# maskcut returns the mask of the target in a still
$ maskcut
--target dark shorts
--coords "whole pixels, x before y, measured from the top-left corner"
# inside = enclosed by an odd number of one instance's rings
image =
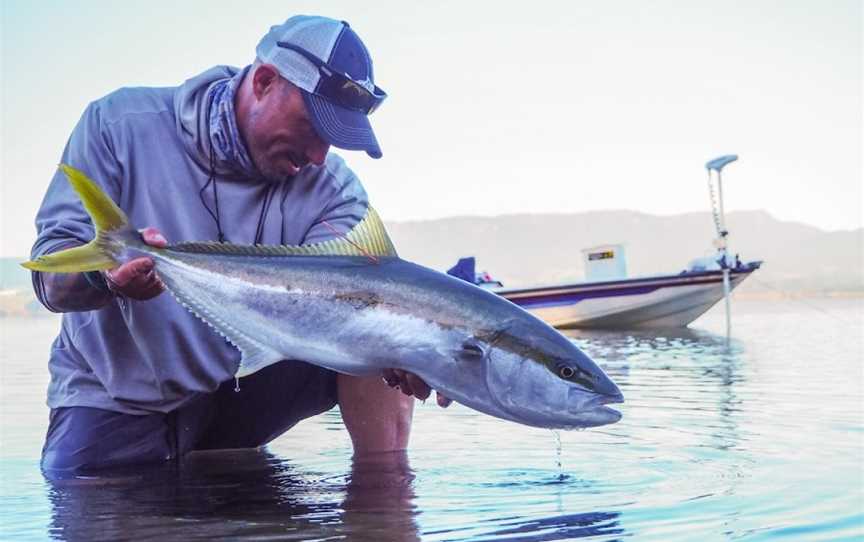
[[[201,396],[173,412],[133,415],[86,407],[57,408],[51,411],[48,431],[42,453],[42,469],[46,476],[53,479],[96,474],[103,471],[175,459],[193,450],[259,447],[276,438],[301,420],[331,409],[337,402],[336,374],[316,366],[296,361],[283,361],[267,367],[240,380],[240,391],[236,393],[234,380],[224,382],[216,392]]]

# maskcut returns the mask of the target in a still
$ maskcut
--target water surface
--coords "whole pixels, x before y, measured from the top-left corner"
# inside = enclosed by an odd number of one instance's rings
[[[594,540],[854,540],[864,538],[864,301],[841,300],[736,302],[732,342],[725,342],[722,307],[712,310],[689,329],[659,332],[578,332],[571,337],[604,368],[624,391],[623,419],[618,424],[580,431],[554,433],[497,420],[456,405],[446,410],[418,404],[409,453],[384,455],[352,464],[350,443],[336,410],[304,422],[265,449],[193,454],[183,461],[104,484],[50,484],[38,472],[39,452],[48,418],[44,398],[47,383],[46,352],[59,324],[55,318],[0,320],[2,336],[0,428],[0,540],[112,540],[120,538],[161,541],[224,538],[263,540],[488,540],[545,541],[587,538]]]

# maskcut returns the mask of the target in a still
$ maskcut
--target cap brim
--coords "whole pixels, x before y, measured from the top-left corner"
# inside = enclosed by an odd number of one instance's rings
[[[343,108],[317,95],[301,90],[308,111],[313,125],[321,138],[335,147],[348,150],[365,150],[369,156],[376,159],[382,157],[382,153],[368,118],[364,113]]]

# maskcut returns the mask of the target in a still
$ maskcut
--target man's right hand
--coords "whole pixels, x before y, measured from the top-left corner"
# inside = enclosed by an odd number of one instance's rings
[[[134,259],[104,273],[107,285],[112,292],[135,300],[146,300],[157,296],[165,290],[165,286],[156,274],[153,260],[147,256]],[[161,248],[167,247],[167,242],[163,235],[155,228],[146,228],[141,231],[142,237],[146,244]]]
[[[424,402],[430,395],[432,390],[426,382],[418,376],[410,372],[398,369],[386,369],[382,371],[382,376],[385,383],[392,388],[399,389],[404,394],[409,396],[413,395]],[[436,400],[438,405],[443,408],[447,408],[452,403],[452,399],[436,391]]]

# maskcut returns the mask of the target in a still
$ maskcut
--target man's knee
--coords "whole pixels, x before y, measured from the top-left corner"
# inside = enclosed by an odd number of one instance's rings
[[[43,448],[41,466],[46,476],[53,479],[86,475],[112,468],[164,461],[177,454],[165,422],[165,415],[157,414],[137,416],[84,407],[52,409],[46,443]]]

